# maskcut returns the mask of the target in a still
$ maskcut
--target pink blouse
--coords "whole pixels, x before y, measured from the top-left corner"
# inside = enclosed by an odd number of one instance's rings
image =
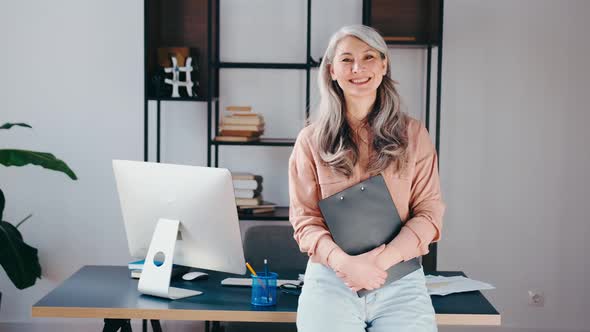
[[[418,120],[410,118],[408,122],[408,163],[404,170],[399,173],[393,164],[386,168],[382,173],[395,205],[404,224],[398,236],[388,243],[384,252],[391,261],[398,262],[427,254],[429,244],[440,239],[445,206],[442,201],[435,148],[425,127]],[[366,171],[371,149],[370,142],[372,136],[364,126],[351,124],[359,139],[359,161],[355,166],[351,178],[334,172],[321,161],[316,143],[313,139],[313,125],[304,128],[299,134],[289,161],[290,221],[294,228],[294,237],[302,252],[307,252],[313,261],[327,265],[328,256],[337,246],[333,240],[325,224],[318,206],[318,201],[343,190],[370,177]]]

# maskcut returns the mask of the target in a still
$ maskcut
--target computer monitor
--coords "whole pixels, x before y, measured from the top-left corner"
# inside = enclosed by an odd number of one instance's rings
[[[201,294],[198,291],[169,287],[172,268],[172,264],[201,268],[238,274],[244,274],[246,270],[244,256],[231,174],[227,169],[134,161],[114,160],[113,166],[129,248],[131,256],[146,259],[139,282],[138,288],[142,293],[174,299]],[[158,266],[154,260],[164,260],[162,265]]]

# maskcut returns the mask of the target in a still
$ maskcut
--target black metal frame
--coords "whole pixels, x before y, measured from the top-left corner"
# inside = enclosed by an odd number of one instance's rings
[[[305,117],[309,118],[310,90],[310,74],[311,68],[318,67],[319,63],[314,61],[311,57],[311,0],[307,0],[307,24],[306,63],[277,63],[221,62],[220,59],[219,37],[220,31],[220,0],[209,0],[209,17],[215,17],[215,29],[212,29],[211,20],[208,23],[209,38],[208,36],[209,48],[209,57],[210,61],[209,70],[209,94],[207,99],[208,107],[207,123],[208,127],[207,134],[207,166],[219,167],[219,152],[222,146],[256,146],[279,147],[289,147],[294,145],[296,139],[282,138],[263,138],[258,141],[246,142],[227,142],[215,141],[213,138],[219,135],[219,121],[220,117],[219,102],[219,89],[218,85],[220,69],[227,68],[256,69],[274,69],[297,70],[306,70],[306,76]],[[273,213],[257,215],[240,215],[240,220],[288,220],[288,214],[284,213],[284,208],[279,207],[280,213]],[[216,88],[212,88],[213,82],[215,78]],[[211,11],[215,7],[215,14]],[[214,49],[212,42],[216,43]],[[216,54],[212,53],[213,48]]]
[[[144,161],[148,161],[148,132],[149,126],[148,120],[149,112],[149,101],[147,96],[148,90],[148,81],[145,76],[148,75],[148,43],[149,43],[147,23],[149,6],[147,4],[147,0],[144,0],[144,79],[144,142]]]
[[[214,72],[214,76],[218,81],[219,77],[219,70],[225,68],[258,69],[273,69],[306,70],[306,101],[305,106],[306,118],[309,118],[310,88],[310,74],[311,68],[317,67],[318,63],[311,58],[311,0],[307,0],[307,24],[306,63],[276,63],[220,62],[219,37],[220,25],[219,0],[210,0],[210,4],[214,1],[216,10],[215,15],[215,29],[213,30],[209,26],[209,38],[216,42],[214,59],[210,66]],[[219,126],[218,126],[220,114],[219,107],[219,92],[216,88],[215,95],[210,88],[209,93],[208,104],[215,102],[214,115],[208,114],[208,151],[207,166],[219,167],[219,151],[221,146],[266,146],[285,147],[294,145],[295,139],[277,138],[265,138],[258,141],[246,142],[219,142],[214,140],[211,136],[219,136]],[[261,216],[248,216],[247,219],[260,220],[259,217],[266,219],[269,217]],[[214,155],[213,162],[211,159],[211,147],[214,147]],[[211,125],[215,130],[214,135],[211,135]],[[274,220],[287,220],[284,216]],[[215,117],[213,123],[211,123],[211,117]],[[211,36],[214,30],[215,35]]]
[[[122,332],[132,332],[131,321],[130,319],[113,319],[105,318],[104,321],[103,332],[115,332],[120,330]],[[151,327],[153,332],[163,332],[159,320],[150,320]],[[147,332],[147,319],[142,319],[142,331]]]

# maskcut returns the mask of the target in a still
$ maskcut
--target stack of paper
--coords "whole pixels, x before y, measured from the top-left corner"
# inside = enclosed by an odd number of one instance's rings
[[[426,275],[426,285],[430,296],[431,295],[440,295],[442,296],[454,293],[485,290],[494,289],[496,288],[489,284],[479,281],[467,278],[463,276],[455,276],[449,277]]]
[[[467,278],[463,276],[454,276],[450,277],[426,275],[426,284],[429,295],[438,295],[443,296],[455,293],[495,289],[495,287],[489,284],[479,281]],[[304,274],[299,274],[299,280],[304,281]]]

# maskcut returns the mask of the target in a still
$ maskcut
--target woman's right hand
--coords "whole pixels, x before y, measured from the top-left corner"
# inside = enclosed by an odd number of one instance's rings
[[[341,251],[333,252],[329,258],[329,265],[335,270],[338,277],[340,277],[351,290],[356,291],[363,289],[371,290],[379,288],[384,284],[387,277],[387,272],[376,265],[377,257],[385,248],[385,244],[366,253],[359,255],[351,256]]]

